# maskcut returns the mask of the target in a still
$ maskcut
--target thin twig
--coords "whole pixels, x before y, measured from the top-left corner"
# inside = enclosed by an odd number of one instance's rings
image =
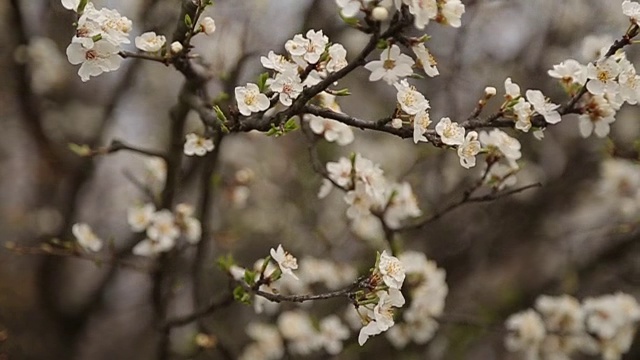
[[[404,227],[398,230],[402,231],[418,229],[438,219],[459,207],[471,203],[476,203],[492,201],[518,193],[532,188],[541,187],[542,183],[534,183],[507,191],[501,192],[497,192],[475,197],[465,195],[458,201],[451,204],[442,210],[435,213],[413,224]]]

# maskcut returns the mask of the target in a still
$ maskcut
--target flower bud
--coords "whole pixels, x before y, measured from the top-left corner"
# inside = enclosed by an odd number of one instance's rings
[[[493,87],[489,86],[484,89],[485,97],[489,98],[496,95],[497,91],[495,87]]]
[[[170,47],[171,53],[176,54],[182,51],[183,50],[183,46],[180,42],[176,41],[170,45]]]
[[[210,17],[206,17],[202,20],[200,25],[202,30],[206,35],[210,35],[214,33],[216,29],[215,21]]]
[[[387,19],[389,14],[387,9],[384,7],[380,6],[373,8],[371,15],[374,20],[379,21],[383,21]]]
[[[399,118],[394,118],[391,123],[391,126],[396,129],[402,128],[403,124],[402,120]]]

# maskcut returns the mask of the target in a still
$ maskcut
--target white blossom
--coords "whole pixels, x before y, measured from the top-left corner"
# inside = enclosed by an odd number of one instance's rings
[[[510,331],[505,340],[505,344],[508,349],[512,351],[522,351],[530,357],[538,352],[546,333],[543,320],[534,310],[529,309],[525,311],[512,315],[506,320],[506,328]]]
[[[150,224],[147,228],[147,235],[151,240],[155,240],[166,245],[171,244],[172,247],[174,241],[180,234],[179,228],[176,225],[174,216],[167,208],[154,213]]]
[[[378,269],[382,275],[383,281],[389,288],[396,289],[401,289],[403,283],[405,278],[405,272],[402,264],[398,258],[394,256],[387,254],[385,249],[380,255]]]
[[[344,188],[348,188],[352,186],[352,163],[350,159],[343,157],[336,162],[327,162],[326,167],[329,178],[335,182],[338,185]]]
[[[368,323],[361,329],[358,338],[358,343],[362,346],[370,336],[373,336],[381,333],[387,330],[394,325],[394,319],[393,319],[395,311],[393,308],[403,307],[405,300],[400,291],[392,288],[387,292],[384,291],[378,292],[379,301],[373,310],[365,309],[367,312]]]
[[[545,97],[541,91],[537,90],[527,90],[526,93],[527,100],[530,102],[536,112],[544,117],[545,121],[550,124],[555,124],[561,121],[561,116],[556,110],[559,106],[559,105],[551,103]]]
[[[640,4],[636,2],[633,2],[629,0],[625,0],[624,2],[623,0],[622,6],[623,14],[629,17],[631,21],[632,22],[637,25],[639,20],[640,20]]]
[[[553,66],[553,69],[548,71],[549,75],[554,78],[561,79],[564,83],[569,84],[575,83],[581,85],[583,85],[586,81],[587,76],[586,71],[586,67],[577,61],[573,59],[568,59],[558,64]]]
[[[519,130],[524,132],[528,132],[532,126],[531,122],[531,118],[533,111],[531,103],[527,102],[524,98],[520,97],[517,102],[513,107],[514,112],[516,119],[515,128]]]
[[[84,249],[88,251],[96,252],[100,251],[103,245],[103,241],[96,235],[88,224],[84,223],[77,223],[72,226],[72,233],[76,238],[80,246]]]
[[[267,96],[261,93],[257,85],[249,82],[246,87],[235,87],[235,95],[239,111],[242,115],[249,116],[251,113],[263,111],[269,108],[270,102]]]
[[[415,218],[422,215],[422,212],[419,207],[415,196],[409,183],[404,182],[399,184],[394,184],[390,186],[390,191],[393,195],[387,205],[384,215],[384,223],[390,228],[395,229],[400,227],[403,221],[409,218]]]
[[[328,72],[336,72],[342,69],[348,65],[346,58],[346,54],[347,54],[346,50],[343,45],[339,44],[333,44],[328,48],[329,60],[325,67]]]
[[[599,59],[596,64],[590,63],[587,66],[587,77],[590,81],[587,82],[587,89],[591,94],[598,95],[604,95],[605,93],[617,93],[619,89],[619,85],[616,79],[620,72],[620,65],[611,57],[603,59]]]
[[[303,86],[300,78],[296,71],[287,71],[276,74],[275,79],[268,79],[267,84],[271,90],[279,94],[279,102],[286,106],[290,106],[295,99],[299,96],[303,89]]]
[[[400,105],[401,109],[407,114],[411,115],[415,115],[430,108],[430,104],[426,98],[412,86],[410,86],[406,80],[401,80],[401,81],[394,84],[394,85],[397,90],[397,100]]]
[[[390,47],[382,51],[380,56],[380,60],[375,60],[370,62],[365,65],[365,68],[371,72],[369,79],[371,81],[377,81],[381,79],[391,85],[400,79],[409,76],[413,74],[412,66],[414,65],[413,59],[407,55],[403,54],[398,46],[394,44]]]
[[[158,35],[154,32],[146,32],[135,38],[135,44],[137,49],[147,52],[151,52],[151,53],[160,51],[166,42],[166,38],[162,35]]]
[[[520,95],[520,88],[517,84],[512,82],[511,78],[510,77],[505,80],[504,84],[505,90],[506,95],[505,96],[507,100],[512,100],[518,98]]]
[[[211,35],[215,32],[216,28],[215,20],[210,17],[206,17],[201,20],[200,25],[201,30],[207,35]]]
[[[157,239],[151,239],[147,238],[140,242],[132,249],[132,253],[135,255],[147,257],[152,257],[157,255],[162,252],[165,252],[170,250],[174,247],[175,243],[174,239],[164,237]]]
[[[341,10],[341,15],[346,18],[350,18],[354,17],[359,13],[362,2],[361,0],[336,0],[337,5]]]
[[[460,0],[445,0],[445,2],[442,6],[441,12],[447,24],[455,28],[461,27],[461,16],[465,11],[465,7]]]
[[[443,117],[438,123],[435,128],[436,132],[441,138],[442,142],[447,145],[460,145],[464,143],[465,133],[465,129],[455,122],[453,122],[447,117]]]
[[[463,143],[458,147],[457,152],[460,159],[460,165],[468,169],[476,165],[476,156],[481,150],[481,145],[478,139],[478,135],[476,131],[471,131],[467,133]]]
[[[324,35],[322,30],[316,31],[312,29],[306,32],[306,38],[300,34],[296,34],[292,40],[288,40],[285,44],[285,49],[294,57],[300,58],[310,64],[315,64],[319,61],[321,56],[325,52],[325,47],[328,43],[328,38]]]
[[[498,151],[508,159],[514,161],[520,159],[521,155],[521,145],[519,141],[498,129],[494,129],[490,132],[482,131],[479,135],[479,139],[483,146],[490,150],[494,149]]]
[[[128,208],[127,213],[127,221],[131,228],[135,232],[139,232],[143,231],[148,227],[152,220],[153,215],[156,210],[154,203],[148,203],[141,206],[135,206]]]
[[[428,24],[430,20],[435,19],[438,13],[438,5],[436,0],[409,0],[409,9],[410,13],[414,15],[414,23],[415,27],[421,30]]]
[[[199,135],[194,133],[186,134],[186,141],[184,147],[184,154],[190,156],[196,155],[197,156],[204,156],[208,152],[212,151],[214,148],[213,139],[205,138]]]
[[[355,138],[351,127],[335,120],[323,118],[318,116],[308,115],[309,123],[311,129],[315,134],[322,135],[329,142],[336,142],[338,145],[343,146],[347,145],[353,142]]]
[[[413,140],[416,145],[420,141],[424,142],[428,142],[427,136],[423,135],[427,132],[427,128],[431,123],[429,114],[425,109],[414,116],[412,120],[413,124]],[[400,127],[402,127],[402,123],[400,121]]]
[[[282,245],[278,245],[277,249],[271,249],[270,254],[273,260],[276,261],[281,270],[283,274],[287,274],[296,279],[299,278],[291,271],[298,268],[297,260],[294,256],[287,252],[283,249]]]
[[[605,137],[609,134],[610,128],[610,124],[614,122],[616,112],[604,97],[595,95],[590,97],[584,107],[586,111],[578,117],[579,130],[582,137],[585,138],[589,137],[593,132],[599,137]]]
[[[262,66],[268,69],[272,69],[278,72],[297,71],[298,66],[294,63],[289,61],[285,56],[278,54],[274,53],[273,51],[269,51],[267,57],[263,56],[260,59]]]
[[[421,42],[411,47],[419,61],[417,62],[421,65],[427,76],[432,77],[439,75],[439,72],[436,66],[437,64],[435,59],[425,46],[424,43]]]
[[[105,72],[117,70],[120,66],[122,59],[118,54],[119,50],[115,45],[105,40],[100,40],[94,43],[91,48],[86,48],[75,36],[70,45],[67,47],[66,52],[69,62],[74,65],[81,64],[78,74],[84,83],[89,80],[91,76],[97,76]]]

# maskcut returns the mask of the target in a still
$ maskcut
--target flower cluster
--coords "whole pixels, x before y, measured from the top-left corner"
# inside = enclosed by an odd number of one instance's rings
[[[277,320],[277,327],[258,323],[249,324],[247,332],[255,341],[247,346],[239,359],[280,359],[284,353],[284,344],[286,343],[288,352],[293,355],[305,356],[324,348],[327,353],[333,355],[339,354],[343,348],[343,341],[349,338],[350,332],[337,315],[330,315],[318,321],[313,321],[309,314],[299,309],[281,313]]]
[[[79,9],[80,1],[64,0],[61,2],[65,8],[81,13],[77,23],[76,33],[66,51],[69,62],[74,65],[81,64],[78,74],[82,81],[88,81],[91,76],[96,76],[102,73],[117,70],[120,66],[122,59],[119,55],[122,44],[130,44],[128,36],[133,24],[128,18],[120,15],[118,11],[105,8],[97,10],[90,1],[83,9]]]
[[[360,154],[356,154],[350,159],[343,157],[337,162],[328,162],[326,166],[329,180],[325,179],[319,194],[320,199],[328,194],[334,184],[340,187],[347,192],[344,199],[349,206],[345,215],[355,222],[366,221],[376,215],[381,215],[386,225],[391,228],[399,228],[405,219],[418,217],[422,214],[409,183],[389,183],[386,179],[381,168],[370,160],[363,158]]]
[[[520,88],[517,84],[512,82],[511,78],[507,78],[504,83],[505,89],[505,97],[506,101],[502,108],[506,115],[511,115],[515,121],[515,128],[524,132],[528,132],[532,126],[531,120],[534,115],[539,115],[543,116],[546,122],[550,124],[555,124],[561,122],[561,116],[558,112],[559,105],[549,102],[540,90],[527,90],[525,94],[526,98],[520,95]]]
[[[616,211],[626,218],[632,219],[637,217],[640,212],[640,166],[635,162],[622,159],[608,159],[601,163],[600,175],[601,173],[601,181],[599,185],[599,192],[604,201],[614,207]]]
[[[519,170],[519,166],[516,161],[521,158],[521,145],[519,141],[498,129],[494,129],[489,132],[483,131],[479,133],[479,139],[483,149],[487,152],[489,171],[485,179],[486,184],[496,189],[500,190],[505,187],[514,185],[516,181],[514,174]],[[503,159],[505,162],[498,162]]]
[[[293,102],[302,92],[305,87],[316,85],[329,74],[340,70],[347,66],[346,51],[341,44],[329,44],[329,39],[323,34],[322,30],[316,31],[311,29],[305,35],[297,34],[285,43],[286,56],[270,51],[266,57],[262,55],[261,60],[263,67],[274,72],[274,76],[267,79],[265,83],[269,90],[276,94],[280,103],[285,106],[290,106]],[[269,99],[266,95],[261,93],[258,85],[249,83],[246,87],[236,87],[235,91],[237,104],[241,114],[247,116],[253,113],[267,110],[270,105]]]
[[[429,101],[419,92],[405,80],[402,80],[394,84],[397,90],[397,101],[400,107],[400,109],[409,119],[413,124],[413,140],[416,144],[420,141],[428,142],[428,139],[424,136],[431,121],[427,110],[430,108]],[[402,119],[398,117],[396,119],[400,120],[399,126],[393,125],[397,127],[402,127]]]
[[[385,249],[379,256],[377,264],[370,277],[371,287],[374,290],[366,296],[366,301],[363,301],[361,306],[356,308],[364,325],[361,329],[358,337],[358,341],[361,346],[365,343],[370,336],[377,335],[390,329],[394,324],[394,319],[395,309],[404,306],[405,300],[400,290],[405,279],[405,270],[401,261],[397,258],[387,254]],[[372,303],[370,301],[378,299]]]
[[[551,77],[559,79],[563,87],[570,95],[574,95],[580,88],[586,84],[587,93],[581,98],[577,105],[579,116],[579,130],[582,137],[586,138],[594,134],[599,137],[606,137],[610,131],[610,124],[614,122],[616,113],[624,103],[637,104],[640,99],[640,78],[634,66],[626,57],[626,53],[621,50],[610,56],[606,56],[609,48],[605,47],[599,50],[600,56],[594,62],[584,65],[573,59],[568,59],[554,66],[548,73]],[[631,7],[637,8],[639,4],[626,1],[627,6],[623,5],[626,14],[633,19]]]
[[[200,241],[201,233],[201,222],[193,216],[194,210],[192,206],[185,204],[181,204],[177,205],[174,212],[164,209],[157,211],[155,205],[149,203],[141,206],[135,206],[128,209],[127,214],[127,220],[133,232],[141,232],[146,231],[147,238],[137,244],[132,251],[135,255],[144,256],[154,256],[162,252],[168,251],[174,248],[176,244],[176,240],[182,235],[189,244],[196,244]]]
[[[505,340],[506,347],[512,351],[522,351],[529,359],[550,358],[567,358],[579,351],[592,355],[601,354],[602,358],[610,360],[619,359],[630,348],[640,317],[640,306],[633,296],[621,293],[606,295],[595,298],[586,298],[582,303],[570,296],[566,295],[557,297],[541,296],[536,300],[535,309],[530,309],[510,316],[505,323],[509,333]]]
[[[414,26],[419,29],[423,29],[432,19],[440,23],[451,26],[456,28],[461,26],[461,16],[465,11],[465,7],[460,0],[394,0],[396,8],[399,9],[403,5],[407,5],[410,13],[414,15]]]
[[[411,341],[420,344],[424,344],[431,339],[438,328],[438,323],[435,318],[443,314],[445,299],[448,293],[448,287],[445,281],[445,271],[437,267],[436,263],[427,259],[423,252],[407,251],[399,255],[399,259],[404,267],[407,278],[404,286],[409,288],[409,305],[402,315],[402,322],[397,324],[387,332],[387,337],[396,348],[403,348]]]

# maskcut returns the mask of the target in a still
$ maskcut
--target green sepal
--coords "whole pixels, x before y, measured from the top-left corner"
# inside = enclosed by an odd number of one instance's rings
[[[266,87],[266,82],[268,78],[269,80],[269,74],[268,72],[264,72],[259,75],[257,84],[259,88],[260,92],[264,92]]]
[[[249,293],[241,286],[238,286],[234,288],[233,292],[234,300],[244,304],[249,305],[251,304],[251,297]]]
[[[244,281],[248,284],[246,285],[252,286],[254,285],[256,280],[257,274],[255,271],[245,270],[244,275]]]

